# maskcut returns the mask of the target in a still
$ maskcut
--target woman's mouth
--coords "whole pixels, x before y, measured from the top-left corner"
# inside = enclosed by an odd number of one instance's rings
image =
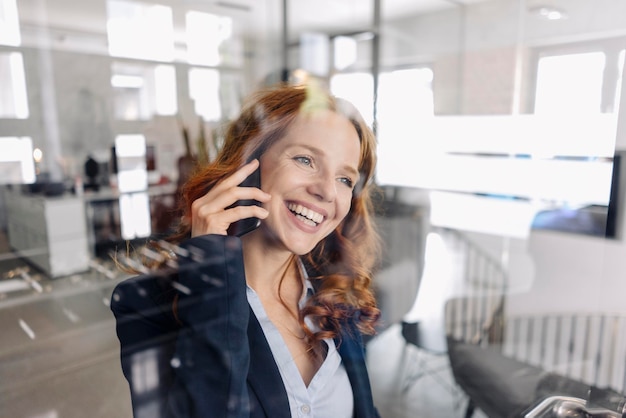
[[[301,221],[307,225],[312,226],[316,226],[324,220],[324,216],[310,209],[298,204],[290,203],[287,208]]]

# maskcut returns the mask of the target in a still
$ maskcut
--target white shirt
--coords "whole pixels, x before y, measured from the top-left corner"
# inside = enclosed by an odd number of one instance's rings
[[[290,352],[279,331],[268,317],[256,292],[248,286],[247,291],[247,299],[262,328],[280,372],[288,396],[291,414],[292,418],[320,418],[324,417],[349,418],[353,417],[353,394],[351,385],[333,339],[325,339],[328,348],[325,360],[307,387],[304,382]],[[312,287],[310,281],[305,279],[306,286],[299,304],[301,308],[312,292]],[[307,325],[311,327],[311,323],[307,320]]]

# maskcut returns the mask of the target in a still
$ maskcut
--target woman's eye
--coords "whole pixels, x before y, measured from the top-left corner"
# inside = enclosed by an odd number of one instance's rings
[[[353,188],[353,184],[354,186],[352,179],[351,179],[347,177],[343,177],[338,180],[343,183],[350,188]]]
[[[298,161],[300,163],[308,166],[312,165],[312,160],[310,157],[303,156],[299,156],[294,158],[294,160]]]

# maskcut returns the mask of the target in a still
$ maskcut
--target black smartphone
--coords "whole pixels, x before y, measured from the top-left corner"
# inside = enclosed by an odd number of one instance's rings
[[[250,232],[257,228],[261,222],[259,218],[254,217],[250,218],[242,219],[231,224],[227,231],[227,235],[238,236],[238,237]],[[260,188],[261,183],[260,174],[260,168],[257,168],[254,172],[247,177],[240,185],[240,187],[253,187]],[[260,206],[261,204],[257,200],[251,199],[237,200],[234,204],[228,207],[229,208],[241,205],[247,206],[254,205]]]

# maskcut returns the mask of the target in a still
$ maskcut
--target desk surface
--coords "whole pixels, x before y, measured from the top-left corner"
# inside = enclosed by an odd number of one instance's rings
[[[92,191],[88,191],[84,192],[83,199],[87,202],[107,201],[116,200],[122,195],[125,194],[146,193],[150,196],[156,196],[174,194],[176,191],[176,184],[172,183],[168,183],[170,184],[150,186],[146,191],[142,191],[129,193],[120,193],[118,189],[110,188],[103,188],[96,192]]]

